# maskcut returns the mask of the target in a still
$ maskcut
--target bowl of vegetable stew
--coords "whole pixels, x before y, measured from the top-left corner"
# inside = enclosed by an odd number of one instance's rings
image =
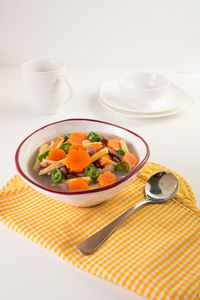
[[[15,156],[15,162],[17,170],[24,181],[38,191],[54,199],[65,202],[66,204],[79,207],[88,207],[97,205],[113,197],[132,182],[136,176],[138,172],[148,160],[150,153],[148,145],[141,136],[125,128],[109,123],[101,121],[88,119],[68,119],[49,124],[37,130],[24,139],[18,147]]]

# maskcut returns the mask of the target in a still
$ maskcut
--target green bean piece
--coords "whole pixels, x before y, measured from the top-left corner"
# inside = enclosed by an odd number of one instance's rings
[[[119,162],[115,167],[115,170],[118,171],[119,171],[123,172],[128,173],[130,169],[130,167],[128,163],[124,161]]]
[[[47,156],[50,151],[47,151],[43,153],[37,157],[40,162],[43,160],[41,159],[43,159]]]
[[[64,176],[63,174],[58,168],[54,168],[51,174],[51,178],[54,183],[61,183],[63,180]]]
[[[67,139],[68,140],[71,134],[69,133],[64,136],[66,142]]]
[[[87,166],[85,169],[85,171],[86,175],[92,178],[92,179],[96,179],[99,175],[99,172],[97,168],[93,166]]]
[[[70,143],[65,143],[59,148],[63,150],[64,150],[66,154],[68,154],[70,146],[73,144]]]
[[[92,131],[91,131],[88,136],[89,140],[93,142],[99,142],[100,140],[100,136],[94,132]]]
[[[117,152],[123,156],[125,155],[125,153],[122,149],[118,149]]]

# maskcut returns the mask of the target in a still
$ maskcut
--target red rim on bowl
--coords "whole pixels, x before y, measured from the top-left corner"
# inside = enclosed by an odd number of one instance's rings
[[[22,177],[32,184],[45,191],[48,192],[56,194],[69,195],[79,195],[83,194],[99,192],[110,189],[124,182],[129,178],[134,175],[137,171],[141,169],[147,161],[150,155],[150,151],[148,145],[144,139],[140,136],[132,131],[117,125],[110,123],[98,120],[88,119],[76,118],[78,119],[67,119],[51,123],[44,126],[35,131],[29,135],[21,142],[16,151],[15,156],[15,163],[17,170]],[[136,168],[131,171],[125,176],[114,183],[108,186],[98,188],[89,190],[70,192],[55,191],[47,188],[37,183],[28,177],[22,170],[19,163],[19,154],[22,146],[26,140],[37,132],[41,131],[42,130],[47,127],[60,123],[68,122],[71,121],[86,121],[109,125],[115,127],[122,129],[136,136],[141,140],[142,140],[146,148],[146,154],[144,158],[136,167]]]

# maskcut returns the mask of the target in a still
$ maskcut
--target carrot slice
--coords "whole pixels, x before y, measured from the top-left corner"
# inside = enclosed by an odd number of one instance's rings
[[[84,148],[86,147],[87,148],[95,148],[96,152],[98,152],[101,148],[101,144],[97,142],[98,143],[93,142],[95,143],[92,143],[88,145],[86,144]]]
[[[74,150],[81,150],[79,149],[85,150],[85,147],[81,144],[74,144],[70,146],[69,151]]]
[[[73,180],[68,183],[69,190],[83,190],[88,189],[88,182],[84,179],[79,177],[79,178]]]
[[[46,157],[46,160],[58,161],[65,158],[66,156],[66,154],[64,150],[56,148],[52,149]]]
[[[109,171],[107,171],[99,175],[98,179],[97,179],[100,185],[102,186],[106,186],[111,184],[115,182],[116,180],[116,176],[112,173]]]
[[[103,156],[99,158],[99,162],[101,166],[105,167],[109,165],[110,164],[104,161],[104,158],[106,158],[110,160],[111,159],[110,155],[106,154],[104,155]]]
[[[133,168],[137,165],[138,161],[138,160],[134,154],[130,153],[127,153],[123,156],[122,161],[128,162],[127,163],[129,164],[130,168]]]
[[[78,132],[75,132],[70,135],[68,140],[67,141],[68,143],[75,144],[81,144],[83,140],[86,140],[87,139],[87,135],[84,133],[80,132],[76,133]]]
[[[64,141],[65,140],[63,136],[59,136],[55,142],[52,147],[52,149],[59,148],[60,148]]]
[[[75,150],[75,149],[68,152],[66,159],[66,167],[70,169],[71,172],[81,172],[85,169],[84,168],[91,164],[91,159],[89,154],[85,151],[80,149],[81,150]]]
[[[117,151],[121,148],[120,145],[120,141],[117,139],[110,139],[109,141],[108,139],[107,146],[108,147],[112,149],[112,150]]]

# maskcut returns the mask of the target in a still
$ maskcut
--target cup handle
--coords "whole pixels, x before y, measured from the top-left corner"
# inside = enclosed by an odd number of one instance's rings
[[[69,92],[69,94],[67,100],[66,99],[61,102],[64,102],[62,103],[67,102],[71,99],[72,95],[72,86],[71,82],[67,79],[64,77],[66,76],[60,75],[56,78],[61,81],[62,81],[67,85]]]

